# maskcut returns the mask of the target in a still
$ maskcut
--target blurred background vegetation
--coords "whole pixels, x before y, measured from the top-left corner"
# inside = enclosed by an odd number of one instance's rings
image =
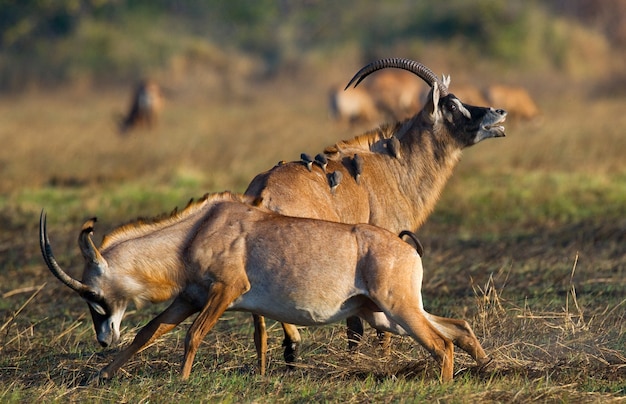
[[[610,86],[611,92],[626,86],[626,1],[564,0],[451,0],[447,1],[371,0],[231,0],[227,1],[137,0],[0,0],[0,89],[3,93],[64,85],[95,87],[127,82],[146,75],[158,75],[170,81],[196,74],[208,82],[224,81],[229,86],[234,79],[261,79],[290,74],[310,74],[335,55],[350,56],[358,64],[383,56],[403,56],[419,59],[427,50],[431,59],[436,49],[445,49],[447,66],[470,65],[478,68],[486,60],[503,71],[514,70],[539,74],[558,73],[575,79],[594,75],[611,76],[621,84]]]

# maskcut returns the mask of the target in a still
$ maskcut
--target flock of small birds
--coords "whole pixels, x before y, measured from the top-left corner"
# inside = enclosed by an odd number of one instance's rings
[[[300,158],[310,173],[312,172],[314,164],[317,164],[327,176],[329,183],[331,194],[334,195],[337,188],[340,184],[343,178],[343,173],[339,171],[334,171],[327,174],[328,158],[324,153],[319,153],[313,158],[307,153],[301,153]],[[354,175],[356,183],[360,185],[364,166],[364,160],[362,156],[355,153],[351,160],[351,165]],[[397,137],[391,137],[386,144],[387,151],[393,158],[400,158],[400,143]],[[280,161],[277,165],[285,164],[285,161]]]

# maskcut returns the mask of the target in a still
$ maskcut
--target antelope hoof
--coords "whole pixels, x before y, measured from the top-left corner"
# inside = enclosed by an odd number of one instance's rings
[[[391,355],[391,333],[387,332],[379,331],[377,329],[377,333],[378,345],[382,352],[382,355],[386,357]]]
[[[108,366],[106,366],[99,372],[96,378],[102,381],[105,381],[110,380],[114,377],[115,373],[115,370],[111,371]]]
[[[284,360],[286,361],[288,369],[294,369],[293,363],[297,361],[299,356],[299,344],[296,342],[292,342],[286,339],[285,339],[282,344],[284,348]]]

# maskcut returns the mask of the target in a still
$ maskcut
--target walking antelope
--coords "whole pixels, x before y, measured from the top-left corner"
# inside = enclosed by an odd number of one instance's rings
[[[122,135],[128,131],[135,128],[144,126],[151,129],[156,123],[156,122],[163,106],[163,99],[160,87],[157,83],[151,80],[144,80],[138,84],[133,93],[129,110],[125,117],[122,118],[119,123],[119,130]]]
[[[262,204],[271,210],[288,216],[307,217],[346,223],[370,223],[397,233],[404,229],[416,230],[421,226],[433,209],[444,186],[460,159],[463,149],[489,138],[505,136],[503,124],[507,113],[503,110],[464,104],[448,90],[449,77],[441,80],[425,66],[415,61],[394,58],[381,60],[366,66],[354,76],[347,87],[354,83],[358,84],[369,75],[381,69],[398,68],[412,72],[426,82],[431,88],[425,105],[421,111],[405,121],[387,125],[327,148],[324,152],[326,163],[323,168],[314,164],[310,172],[301,160],[282,164],[256,176],[245,191],[247,195],[262,199]],[[284,358],[288,363],[296,360],[301,339],[298,330],[289,324],[284,324]],[[260,366],[263,372],[265,362],[266,338],[264,318],[255,315],[255,335]],[[348,319],[348,338],[352,347],[363,333],[361,321],[354,316]],[[330,178],[328,173],[343,173],[343,181],[331,190]],[[358,173],[353,162],[355,153],[359,156]]]
[[[311,326],[331,323],[357,314],[376,328],[412,337],[429,351],[441,367],[441,381],[447,381],[453,378],[453,342],[472,354],[479,363],[488,363],[488,358],[467,322],[435,316],[424,311],[421,293],[423,272],[418,240],[414,249],[386,230],[366,224],[351,225],[311,219],[287,217],[256,206],[258,201],[225,192],[207,196],[168,217],[152,222],[139,222],[119,227],[104,237],[101,247],[97,249],[92,240],[95,219],[87,221],[80,232],[79,244],[85,263],[81,282],[72,278],[60,267],[52,252],[46,228],[46,217],[43,211],[40,220],[40,244],[44,259],[51,272],[66,285],[78,293],[89,305],[98,341],[105,347],[118,340],[121,320],[130,301],[139,306],[146,301],[154,303],[173,299],[172,303],[138,332],[132,343],[119,353],[100,373],[100,378],[109,378],[136,353],[195,313],[199,313],[188,330],[182,367],[182,379],[188,379],[199,344],[226,310],[248,311],[289,323]]]

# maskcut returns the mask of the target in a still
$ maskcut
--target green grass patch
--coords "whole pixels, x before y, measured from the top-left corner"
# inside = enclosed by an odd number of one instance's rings
[[[445,191],[431,220],[449,224],[456,223],[467,229],[483,229],[496,232],[499,228],[508,232],[526,228],[535,223],[573,223],[601,217],[604,221],[609,218],[621,219],[626,211],[626,175],[590,174],[581,172],[512,171],[503,173],[490,172],[471,176],[465,175],[461,178],[455,178]]]

